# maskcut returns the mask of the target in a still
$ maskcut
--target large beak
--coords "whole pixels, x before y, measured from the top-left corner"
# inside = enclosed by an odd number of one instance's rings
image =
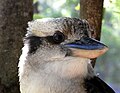
[[[69,48],[72,52],[72,56],[82,57],[87,58],[91,58],[89,59],[95,58],[105,53],[108,49],[108,47],[102,43],[94,39],[87,37],[83,37],[79,40],[77,40],[74,42],[65,44],[65,46]]]

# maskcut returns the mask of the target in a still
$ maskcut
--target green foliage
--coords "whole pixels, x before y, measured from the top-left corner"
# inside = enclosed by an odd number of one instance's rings
[[[119,0],[115,0],[116,13],[120,14],[120,1]]]
[[[39,1],[37,0],[33,0],[33,4]]]
[[[38,8],[38,10],[41,12],[39,14],[35,14],[34,19],[44,17],[79,17],[79,4],[78,6],[79,0],[51,0],[53,1],[49,0],[38,0],[40,5]],[[74,8],[77,6],[77,9]],[[36,16],[39,15],[40,15],[40,17]],[[33,1],[35,2],[36,0]]]
[[[104,79],[105,80],[111,83],[115,83],[120,85],[120,73],[119,75],[120,71],[120,51],[119,53],[120,47],[120,30],[119,25],[120,27],[120,13],[119,15],[120,8],[120,4],[119,0],[111,0],[111,2],[107,2],[107,7],[105,4],[104,6],[105,10],[104,17],[102,25],[102,29],[101,40],[102,41],[108,45],[109,49],[109,50],[106,54],[99,58],[98,58],[97,62],[96,67],[97,72],[101,72],[100,74]]]
[[[34,14],[33,17],[33,19],[37,19],[44,18],[42,16],[38,14]]]
[[[113,28],[109,26],[105,26],[106,24],[103,23],[102,30],[103,30],[102,33],[102,38],[101,36],[102,40],[101,41],[105,43],[107,46],[108,44],[109,50],[106,54],[99,58],[98,58],[96,66],[97,72],[99,71],[102,73],[99,75],[103,76],[104,80],[109,81],[107,82],[114,83],[112,82],[119,84],[120,84],[120,78],[119,80],[120,75],[118,74],[120,70],[120,52],[118,52],[120,49],[120,43],[119,43],[120,41],[119,36],[114,35],[116,34],[113,34],[114,29]]]

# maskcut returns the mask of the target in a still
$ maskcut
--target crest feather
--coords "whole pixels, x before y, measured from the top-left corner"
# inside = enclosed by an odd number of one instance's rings
[[[41,19],[38,19],[34,21],[28,22],[28,28],[27,29],[29,34],[33,34],[32,35],[44,37],[45,36],[52,35],[56,32],[54,31],[60,30],[61,24],[61,23],[56,20],[58,19],[50,18],[45,18]],[[62,32],[62,29],[61,30]]]

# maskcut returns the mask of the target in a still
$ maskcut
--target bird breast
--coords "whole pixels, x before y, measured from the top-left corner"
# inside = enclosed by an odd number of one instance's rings
[[[84,80],[83,80],[86,76],[88,72],[87,71],[87,65],[89,60],[88,59],[70,58],[65,58],[61,60],[59,59],[53,60],[57,62],[49,62],[44,65],[36,70],[33,69],[33,66],[24,64],[23,70],[24,68],[24,70],[21,77],[20,83],[21,87],[20,86],[21,92],[22,93],[86,93],[84,88],[83,87]],[[25,62],[28,63],[32,63],[30,62]]]

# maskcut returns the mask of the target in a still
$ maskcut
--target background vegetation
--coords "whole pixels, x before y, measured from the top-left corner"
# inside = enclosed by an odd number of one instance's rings
[[[100,73],[100,77],[102,78],[110,84],[116,91],[120,89],[120,54],[120,27],[119,29],[120,23],[120,4],[119,0],[104,0],[104,13],[102,23],[102,28],[101,41],[105,43],[109,46],[109,51],[104,55],[97,59],[97,62],[95,68],[96,72]],[[79,17],[80,6],[79,1],[80,0],[34,0],[34,19],[36,19],[46,17]]]

